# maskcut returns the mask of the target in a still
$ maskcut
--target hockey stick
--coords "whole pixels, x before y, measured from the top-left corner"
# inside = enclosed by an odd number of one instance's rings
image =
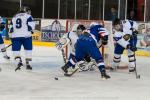
[[[15,69],[15,73],[16,71],[21,69],[21,66],[19,66]]]
[[[137,72],[137,66],[136,62],[135,51],[133,51],[134,55],[135,62],[134,60],[135,68],[135,73],[136,79],[140,79],[140,76]],[[134,25],[131,25],[132,30],[131,28],[132,31],[132,36],[133,34],[133,30],[132,26]],[[133,45],[135,45],[134,39],[133,41]],[[134,38],[134,36],[131,37]]]
[[[7,49],[9,47],[13,45],[11,44],[10,44],[4,48]]]
[[[66,73],[65,72],[64,76],[70,77],[76,73],[79,69],[79,67],[76,69],[71,73],[70,74]]]
[[[0,52],[2,52],[2,50],[5,50],[11,46],[13,45],[11,44],[9,44],[9,45],[3,48]]]
[[[65,64],[67,63],[65,55],[64,49],[61,50],[63,59]]]
[[[135,71],[136,79],[140,79],[140,76],[137,72],[137,70],[136,61],[134,62],[135,64]],[[134,52],[134,60],[135,58],[135,50]]]

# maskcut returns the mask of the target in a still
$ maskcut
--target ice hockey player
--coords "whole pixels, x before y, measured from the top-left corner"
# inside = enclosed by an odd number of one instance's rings
[[[2,34],[1,34],[4,29],[5,29],[5,25],[6,23],[2,18],[0,15],[0,49],[3,54],[3,57],[6,59],[10,59],[10,58],[7,54],[4,43],[2,36]]]
[[[12,18],[11,23],[10,34],[12,45],[12,49],[14,57],[17,62],[18,66],[19,67],[16,67],[20,69],[21,65],[22,67],[23,65],[20,53],[21,47],[23,45],[25,52],[26,69],[28,70],[32,70],[32,68],[29,63],[31,60],[32,62],[32,35],[31,35],[35,27],[35,24],[33,20],[33,17],[29,14],[30,10],[28,7],[24,7]]]
[[[68,61],[63,67],[61,67],[64,72],[67,73],[68,73],[68,68],[71,67],[75,70],[75,65],[73,64],[71,64],[75,62],[75,45],[77,41],[77,38],[78,40],[80,34],[81,34],[84,29],[85,31],[85,29],[84,25],[80,24],[76,24],[78,23],[74,24],[74,26],[73,26],[71,31],[66,34],[57,42],[56,47],[57,49],[62,50],[65,46],[66,48],[66,44],[68,46],[70,53]],[[90,62],[90,57],[88,56],[86,56],[85,59],[87,62]]]
[[[122,55],[124,50],[126,49],[128,53],[129,63],[129,72],[134,72],[135,70],[135,60],[136,62],[135,55],[135,51],[137,50],[136,46],[137,40],[137,32],[138,34],[137,30],[138,26],[136,22],[134,21],[129,20],[121,21],[120,19],[116,19],[113,23],[114,31],[114,37],[113,37],[116,43],[115,45],[114,54],[113,64],[112,68],[109,69],[114,70],[118,69],[116,68],[119,67],[119,64],[121,60],[121,55]]]
[[[92,23],[90,29],[90,33],[88,30],[84,30],[82,34],[80,35],[78,40],[77,41],[75,51],[76,49],[75,54],[77,62],[81,61],[86,55],[90,55],[96,62],[99,70],[101,73],[101,77],[105,79],[111,78],[110,77],[110,76],[106,74],[105,65],[103,59],[103,58],[100,51],[98,46],[98,42],[101,41],[102,45],[106,45],[108,41],[108,33],[105,28],[101,25],[97,23],[92,24],[94,23]]]

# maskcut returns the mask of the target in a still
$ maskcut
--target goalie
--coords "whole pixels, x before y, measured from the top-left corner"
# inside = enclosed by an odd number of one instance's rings
[[[124,50],[126,49],[128,54],[129,62],[129,72],[134,72],[135,70],[135,60],[136,62],[135,55],[135,51],[137,50],[136,46],[137,42],[137,32],[138,34],[137,30],[138,26],[136,22],[134,21],[129,20],[121,21],[120,19],[116,19],[113,23],[114,31],[114,37],[113,37],[116,43],[115,46],[114,53],[113,66],[109,69],[114,70],[118,69],[116,68],[119,67],[119,64],[121,60],[121,55],[122,55]]]

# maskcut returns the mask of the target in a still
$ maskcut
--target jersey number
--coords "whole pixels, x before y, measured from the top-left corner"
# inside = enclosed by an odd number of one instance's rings
[[[16,28],[18,28],[18,29],[22,27],[22,21],[19,17],[16,21]]]

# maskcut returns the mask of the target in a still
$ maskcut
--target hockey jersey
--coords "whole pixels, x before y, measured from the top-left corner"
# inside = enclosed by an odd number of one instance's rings
[[[126,34],[134,35],[132,34],[132,32],[133,34],[132,29],[134,30],[138,30],[138,25],[135,21],[129,20],[126,20],[122,21],[123,28],[123,32]]]
[[[98,25],[91,26],[90,29],[90,33],[95,36],[95,37],[98,43],[100,40],[101,36],[109,35],[108,30],[107,32],[106,27],[105,29],[102,25],[98,24]]]
[[[17,14],[12,18],[11,23],[10,33],[12,33],[11,36],[12,38],[21,37],[31,37],[31,31],[33,31],[35,27],[35,22],[34,24],[32,16],[26,13],[19,13]]]
[[[122,46],[122,47],[126,48],[129,43],[130,45],[129,40],[130,42],[130,38],[133,34],[133,32],[131,31],[139,29],[138,28],[138,24],[134,21],[128,20],[124,20],[126,21],[122,21],[123,29],[122,33],[121,31],[118,31],[114,30],[113,39],[114,37],[115,42],[116,42]]]
[[[70,45],[68,46],[70,50],[70,54],[71,53],[75,55],[75,45],[77,41],[78,37],[79,38],[76,32],[70,31],[71,32],[67,33],[67,37],[70,41]]]

